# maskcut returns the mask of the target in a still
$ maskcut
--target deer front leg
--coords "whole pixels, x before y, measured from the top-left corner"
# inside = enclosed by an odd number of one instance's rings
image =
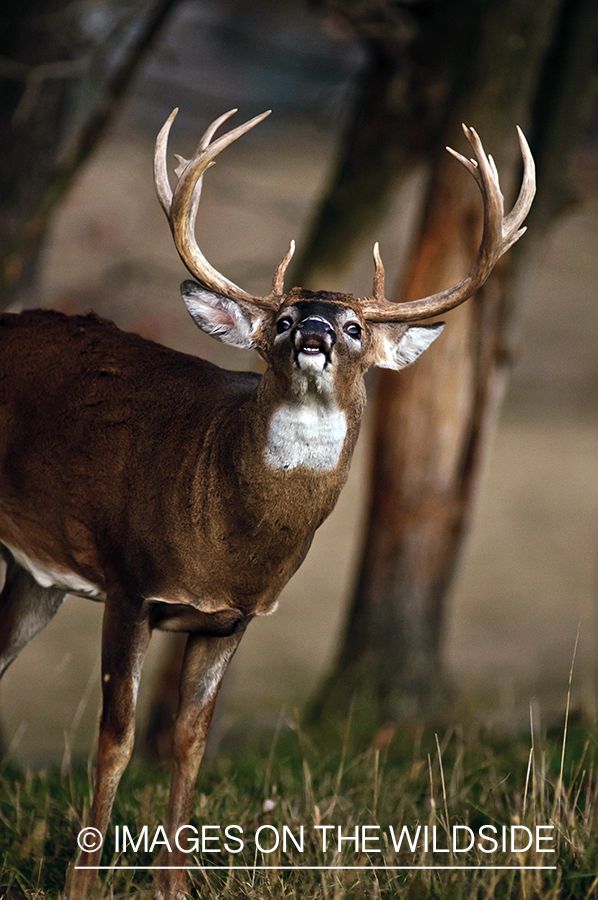
[[[53,618],[63,601],[66,593],[61,589],[41,587],[30,574],[10,557],[5,559],[0,550],[0,677],[22,650]]]
[[[186,854],[177,847],[176,836],[178,829],[189,822],[197,773],[205,749],[206,739],[222,677],[236,649],[244,631],[243,626],[227,637],[210,637],[192,634],[188,637],[181,675],[180,702],[175,724],[173,743],[173,766],[166,831],[172,854],[163,848],[156,862],[157,866],[180,867],[167,870],[157,870],[154,879],[155,895],[158,900],[180,900],[187,895],[185,866]]]
[[[97,867],[100,863],[103,842],[105,837],[118,784],[131,755],[134,741],[134,719],[138,685],[143,661],[151,633],[147,617],[143,617],[120,598],[108,598],[105,607],[102,636],[102,711],[98,747],[96,782],[88,826],[101,834],[100,846],[96,850],[82,851],[75,863],[65,890],[66,900],[84,900],[97,879]]]

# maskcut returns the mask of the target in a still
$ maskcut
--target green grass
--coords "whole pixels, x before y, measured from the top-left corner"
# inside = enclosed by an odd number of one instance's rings
[[[439,737],[422,732],[392,742],[385,751],[358,752],[345,740],[344,746],[323,750],[296,730],[284,729],[268,747],[248,746],[201,768],[191,825],[221,825],[219,847],[225,844],[224,827],[235,824],[243,828],[243,852],[193,853],[189,864],[232,866],[296,866],[290,870],[197,870],[190,872],[191,895],[206,898],[323,898],[464,898],[583,898],[595,896],[598,888],[598,811],[595,779],[596,731],[580,723],[570,727],[563,757],[563,731],[545,734],[531,745],[529,737],[496,737],[477,729],[449,732]],[[75,765],[66,776],[56,771],[32,772],[7,763],[0,775],[0,898],[57,898],[76,847],[76,835],[86,820],[92,788],[92,772],[84,765]],[[134,761],[122,780],[104,850],[104,863],[151,864],[151,855],[128,847],[127,854],[115,854],[115,827],[126,825],[134,837],[147,825],[150,843],[166,808],[168,774]],[[476,835],[482,825],[512,826],[554,826],[553,853],[483,853],[479,848],[467,853],[426,852],[421,837],[424,826],[437,827],[437,847],[447,847],[447,826],[468,825]],[[139,869],[105,874],[100,897],[131,897],[150,889],[151,874]],[[557,866],[552,870],[507,869],[305,870],[297,866],[385,866],[474,865]],[[253,840],[258,828],[272,826],[262,831],[264,849],[285,826],[298,838],[303,825],[305,844],[301,853],[289,842],[286,852],[259,853]],[[372,829],[371,852],[355,851],[354,844],[344,841],[338,853],[336,829],[341,826],[343,836],[354,836],[355,826],[380,826]],[[413,834],[421,826],[418,848],[393,851],[390,826],[397,836],[404,824]],[[318,825],[335,825],[333,845],[324,852]]]

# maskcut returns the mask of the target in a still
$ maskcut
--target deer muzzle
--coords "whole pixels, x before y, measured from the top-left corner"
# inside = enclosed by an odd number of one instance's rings
[[[313,315],[302,320],[295,326],[292,336],[296,362],[299,366],[299,354],[303,353],[307,357],[323,354],[327,364],[330,360],[330,355],[337,338],[336,334],[331,324],[325,319],[319,316]]]

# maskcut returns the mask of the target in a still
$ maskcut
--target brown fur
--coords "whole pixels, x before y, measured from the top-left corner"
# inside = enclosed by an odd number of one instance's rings
[[[0,673],[55,613],[69,588],[105,600],[102,652],[103,707],[98,750],[98,775],[89,824],[105,834],[117,785],[132,750],[136,691],[144,655],[153,628],[188,632],[174,740],[174,768],[166,832],[173,846],[176,829],[189,820],[193,788],[220,680],[249,620],[271,610],[285,584],[303,561],[316,530],[332,510],[347,476],[365,403],[363,376],[368,366],[385,360],[391,343],[399,345],[408,326],[366,326],[356,304],[347,296],[293,291],[279,313],[255,312],[255,344],[269,364],[264,376],[231,372],[127,333],[94,315],[68,317],[50,310],[0,315],[0,547],[6,576],[0,596]],[[327,400],[347,424],[338,462],[322,471],[300,465],[287,469],[266,464],[265,453],[272,416],[291,399],[299,370],[297,340],[304,340],[300,318],[323,315],[336,335],[329,348]],[[185,891],[184,871],[164,870],[157,875],[157,896],[174,899]],[[83,899],[96,877],[91,869],[75,868],[64,896]],[[352,342],[342,330],[349,317],[361,325],[362,340]],[[211,295],[195,316],[209,315],[213,305],[223,317],[220,297]],[[276,323],[287,314],[293,319],[293,337],[277,334]],[[184,865],[184,854],[178,850],[160,857],[163,865]],[[78,864],[97,866],[100,854],[83,852]],[[233,343],[239,338],[233,325],[226,339]],[[200,289],[186,282],[187,295]]]
[[[254,464],[255,449],[262,450],[266,420],[255,412],[270,386],[251,373],[233,373],[122,331],[93,315],[69,318],[53,312],[41,311],[0,318],[0,538],[34,558],[69,569],[107,591],[114,580],[138,597],[159,596],[207,610],[233,605],[248,612],[273,601],[303,558],[316,528],[330,512],[345,479],[356,427],[339,471],[316,477],[298,469],[284,475]],[[37,347],[27,370],[20,361],[31,345]],[[56,360],[61,359],[60,378],[55,376]],[[93,478],[93,498],[88,490]]]

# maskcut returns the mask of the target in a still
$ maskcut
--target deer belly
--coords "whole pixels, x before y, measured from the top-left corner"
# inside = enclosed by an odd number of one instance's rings
[[[206,612],[187,604],[173,604],[152,599],[150,610],[150,619],[151,627],[163,631],[179,632],[201,634],[208,636],[221,637],[230,636],[244,629],[254,616],[251,614],[247,615],[240,610],[229,608],[212,612]]]
[[[100,601],[105,600],[105,596],[100,588],[73,572],[34,560],[23,552],[3,542],[17,563],[29,573],[41,587],[47,588],[54,587],[68,593]]]
[[[285,403],[273,415],[270,421],[265,457],[268,464],[275,469],[289,470],[302,466],[308,469],[321,472],[333,470],[337,467],[347,432],[347,423],[345,413],[336,406],[323,405],[316,402],[306,404]]]

